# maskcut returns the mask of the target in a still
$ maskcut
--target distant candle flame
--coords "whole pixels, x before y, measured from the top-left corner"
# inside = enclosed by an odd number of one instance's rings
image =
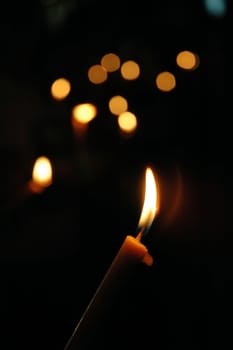
[[[48,187],[52,182],[52,168],[50,160],[47,157],[41,156],[36,161],[33,168],[32,177],[33,183],[38,185],[42,187]]]
[[[158,192],[154,176],[152,171],[149,167],[148,169],[147,167],[146,172],[145,197],[144,202],[141,214],[138,225],[138,227],[140,231],[140,236],[149,230],[150,227],[158,210],[159,206],[158,205]]]

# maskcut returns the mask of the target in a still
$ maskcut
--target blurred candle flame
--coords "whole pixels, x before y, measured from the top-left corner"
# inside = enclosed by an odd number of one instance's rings
[[[51,185],[52,181],[52,166],[50,161],[47,157],[43,156],[42,156],[38,158],[37,159],[35,162],[32,173],[32,181],[34,185],[34,186],[38,186],[38,188],[45,188]]]
[[[140,231],[140,237],[148,231],[157,213],[159,208],[158,201],[158,190],[156,185],[155,178],[151,169],[150,167],[146,168],[146,174],[145,193],[144,202],[141,214],[138,225],[138,227]]]

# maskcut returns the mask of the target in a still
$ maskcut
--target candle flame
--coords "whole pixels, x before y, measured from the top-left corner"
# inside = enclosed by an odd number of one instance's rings
[[[52,166],[50,161],[47,157],[41,156],[36,161],[33,168],[32,177],[34,183],[44,188],[49,186],[52,182]]]
[[[139,221],[138,226],[140,232],[140,236],[146,232],[148,232],[149,228],[150,228],[155,216],[158,211],[159,207],[158,206],[158,192],[154,176],[152,171],[149,167],[146,169],[146,173],[145,194],[144,202],[141,214]]]

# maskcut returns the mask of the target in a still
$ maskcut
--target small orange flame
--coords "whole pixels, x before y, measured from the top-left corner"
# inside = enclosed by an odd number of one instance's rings
[[[34,165],[32,175],[32,182],[40,187],[44,188],[50,186],[52,182],[52,166],[50,161],[47,157],[43,156],[42,156],[38,158],[37,159]]]
[[[148,167],[146,170],[146,175],[145,194],[144,203],[139,221],[138,226],[140,230],[140,238],[143,233],[143,232],[148,231],[159,209],[158,196],[158,191],[155,180],[152,170]]]

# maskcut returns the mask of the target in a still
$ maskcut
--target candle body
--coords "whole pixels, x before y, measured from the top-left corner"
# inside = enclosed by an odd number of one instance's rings
[[[87,349],[92,336],[96,331],[97,326],[104,320],[106,315],[107,315],[112,302],[121,288],[127,280],[134,267],[139,263],[144,263],[149,266],[153,264],[153,259],[148,252],[147,248],[137,239],[132,236],[128,235],[125,239],[113,261],[85,311],[67,344],[64,350],[76,350]]]

